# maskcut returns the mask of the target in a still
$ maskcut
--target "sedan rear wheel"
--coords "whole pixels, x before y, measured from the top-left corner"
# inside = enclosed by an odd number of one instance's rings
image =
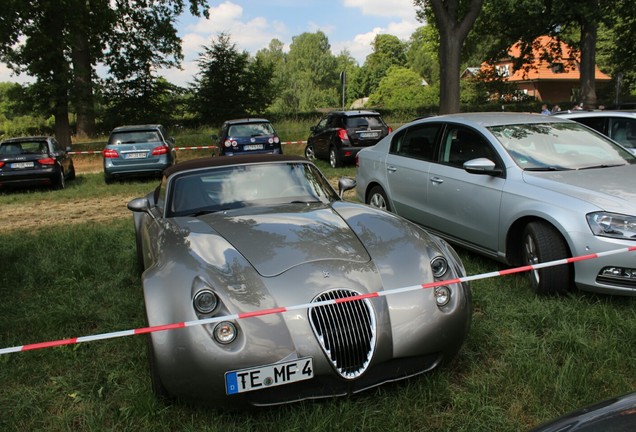
[[[568,254],[566,243],[558,231],[550,225],[544,222],[531,222],[524,229],[522,240],[522,255],[524,263],[531,265],[567,258]],[[537,270],[529,271],[530,279],[534,292],[540,295],[561,295],[567,293],[570,289],[570,279],[571,265],[559,265]]]
[[[391,211],[386,194],[381,186],[374,186],[370,191],[367,198],[367,204],[380,209],[388,211]]]
[[[315,160],[315,154],[314,149],[312,144],[307,144],[305,148],[305,158],[309,160]]]

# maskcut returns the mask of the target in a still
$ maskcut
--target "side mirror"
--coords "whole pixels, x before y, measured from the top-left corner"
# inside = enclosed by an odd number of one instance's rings
[[[146,198],[135,198],[128,203],[127,206],[128,209],[134,212],[145,212],[149,214],[150,214],[150,203],[148,199]]]
[[[501,169],[496,167],[495,163],[489,159],[485,158],[478,158],[467,161],[463,165],[463,167],[468,173],[480,175],[498,175],[502,173]]]
[[[339,191],[338,193],[340,198],[342,199],[345,192],[354,188],[355,188],[356,184],[356,180],[351,178],[345,177],[343,177],[339,179],[338,185]]]

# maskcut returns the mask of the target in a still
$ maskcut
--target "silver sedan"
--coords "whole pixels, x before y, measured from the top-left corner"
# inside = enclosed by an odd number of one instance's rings
[[[529,114],[499,113],[469,113],[426,118],[403,126],[374,146],[359,152],[356,194],[361,201],[398,214],[425,227],[451,242],[513,266],[542,262],[634,246],[636,238],[636,156],[597,132],[568,119]],[[576,286],[583,290],[613,294],[636,295],[636,258],[626,253],[533,271],[530,275],[534,289],[541,294],[561,294]]]

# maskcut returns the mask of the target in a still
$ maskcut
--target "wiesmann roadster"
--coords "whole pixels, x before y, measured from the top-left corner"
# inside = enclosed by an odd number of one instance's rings
[[[355,186],[353,179],[340,179],[340,194],[336,193],[314,164],[300,157],[275,155],[196,159],[166,169],[161,184],[145,197],[132,200],[127,207],[133,211],[138,260],[142,269],[143,294],[149,327],[219,318],[215,322],[149,333],[149,352],[153,390],[158,397],[205,400],[217,406],[273,405],[301,400],[352,394],[388,382],[399,380],[433,369],[456,356],[469,330],[472,312],[470,286],[458,280],[466,273],[456,253],[446,242],[396,215],[365,205],[342,201],[342,192]],[[274,308],[282,313],[258,314]],[[419,289],[390,292],[420,285]]]

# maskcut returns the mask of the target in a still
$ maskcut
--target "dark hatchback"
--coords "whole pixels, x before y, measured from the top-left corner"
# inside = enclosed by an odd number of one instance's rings
[[[374,111],[335,111],[329,113],[321,119],[317,125],[311,127],[311,132],[305,150],[305,158],[310,159],[319,159],[328,160],[332,167],[342,167],[344,163],[354,161],[357,153],[362,149],[374,145],[393,130],[386,124],[379,113]]]
[[[223,123],[220,130],[220,136],[216,137],[218,141],[219,154],[229,156],[243,154],[282,154],[281,141],[272,124],[267,119],[261,118],[244,118],[240,119],[227,120]]]
[[[75,179],[75,171],[72,158],[68,153],[71,149],[62,147],[55,138],[44,136],[33,136],[29,137],[12,138],[0,142],[0,188],[13,187],[50,186],[56,189],[64,189],[66,180]]]

